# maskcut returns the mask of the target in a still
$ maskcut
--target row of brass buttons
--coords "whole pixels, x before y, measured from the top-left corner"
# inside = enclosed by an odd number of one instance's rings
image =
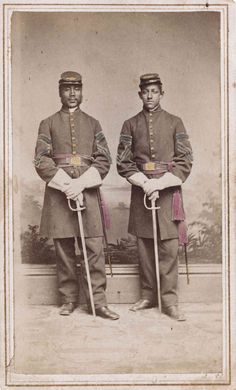
[[[151,146],[150,144],[151,155],[151,159],[155,159],[156,156],[154,152],[154,147],[152,145],[154,142],[153,135],[154,135],[153,131],[152,120],[152,113],[149,113],[149,134],[150,142]]]
[[[73,114],[71,112],[69,117],[70,119],[71,136],[72,146],[72,154],[75,155],[77,154],[77,145],[75,141],[76,141],[75,134],[75,130]]]

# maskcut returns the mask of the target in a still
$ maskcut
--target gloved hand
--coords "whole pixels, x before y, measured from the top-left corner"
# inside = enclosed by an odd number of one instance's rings
[[[83,207],[84,204],[83,203],[84,197],[82,191],[78,196],[77,198],[73,199],[76,202],[76,204],[78,202],[80,207]],[[69,207],[73,209],[74,209],[74,205],[72,205],[70,201],[72,200],[72,199],[68,198],[67,201],[68,199]],[[75,207],[78,207],[78,204],[75,205],[77,206]]]
[[[84,184],[82,179],[81,181],[82,176],[81,177],[74,179],[71,180],[71,182],[65,185],[64,186],[62,190],[65,194],[68,199],[71,199],[76,201],[79,195],[83,192],[85,188],[85,184]]]
[[[80,206],[83,206],[83,200],[84,196],[83,198],[83,193],[80,193],[77,198],[76,200],[78,201]]]
[[[63,169],[59,168],[57,172],[48,184],[49,187],[65,192],[69,185],[72,181],[73,180]],[[82,205],[83,207],[83,194],[82,192],[78,195],[79,196],[74,198],[75,201],[78,200],[81,207]]]
[[[80,208],[85,208],[83,204],[83,193],[80,193],[76,199],[73,200],[77,203],[76,204],[76,209],[74,205],[74,204],[71,203],[72,198],[71,200],[70,198],[67,199],[69,208],[73,211],[75,211],[79,209]]]
[[[159,191],[155,191],[147,198],[151,201],[155,201],[154,202],[159,198]]]
[[[150,179],[144,184],[143,188],[145,193],[149,196],[155,191],[159,191],[169,187],[178,186],[182,184],[182,180],[176,176],[169,172],[168,172],[158,179],[157,178],[151,179]]]
[[[68,199],[71,199],[76,200],[79,194],[80,194],[87,188],[93,188],[100,186],[102,183],[101,177],[97,169],[93,167],[91,167],[86,171],[79,177],[71,180],[68,184],[64,186],[62,190],[66,195]]]
[[[143,188],[144,192],[149,196],[156,191],[159,191],[161,189],[159,185],[159,179],[153,178],[155,179],[149,179],[145,184],[144,182]]]

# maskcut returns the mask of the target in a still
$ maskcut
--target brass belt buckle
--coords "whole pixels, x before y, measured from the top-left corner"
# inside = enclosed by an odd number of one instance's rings
[[[144,169],[148,171],[152,171],[155,170],[156,166],[155,162],[149,162],[144,164]]]
[[[81,165],[81,160],[80,156],[72,156],[70,160],[70,164],[72,165],[79,166]]]

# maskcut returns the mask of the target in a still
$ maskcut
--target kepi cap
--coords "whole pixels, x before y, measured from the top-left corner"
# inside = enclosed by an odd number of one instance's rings
[[[82,77],[79,73],[72,71],[66,71],[61,74],[61,77],[59,81],[59,85],[68,84],[78,85],[82,86]]]
[[[157,83],[157,84],[162,85],[161,79],[157,73],[148,73],[150,74],[145,74],[141,76],[140,77],[140,82],[139,87],[141,88],[146,85]]]

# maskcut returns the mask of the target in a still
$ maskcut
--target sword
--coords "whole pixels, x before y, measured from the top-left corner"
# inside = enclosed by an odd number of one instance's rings
[[[189,272],[188,263],[187,249],[187,245],[185,244],[184,243],[185,258],[186,270],[187,284],[190,284]]]
[[[82,216],[82,212],[85,208],[84,206],[80,206],[80,204],[78,200],[76,200],[76,208],[71,207],[71,199],[68,199],[68,203],[69,207],[72,211],[77,211],[78,220],[81,237],[82,246],[84,259],[86,272],[88,285],[89,290],[90,302],[93,316],[96,317],[94,302],[92,288],[91,280],[90,276],[89,265],[85,240],[83,225]]]
[[[157,287],[157,292],[158,306],[161,314],[162,310],[161,299],[160,280],[159,262],[158,251],[157,231],[156,211],[157,210],[161,208],[159,206],[155,206],[155,200],[152,200],[151,203],[151,207],[148,207],[147,204],[147,196],[145,193],[144,198],[144,205],[148,210],[152,210],[153,233],[154,239],[154,244],[155,264],[156,271]]]
[[[98,187],[97,192],[98,199],[100,211],[102,224],[104,239],[105,246],[106,250],[106,253],[109,265],[110,270],[110,274],[112,278],[113,276],[112,264],[111,257],[109,251],[107,235],[105,223],[104,218],[103,210],[103,206],[101,194],[99,189]]]

